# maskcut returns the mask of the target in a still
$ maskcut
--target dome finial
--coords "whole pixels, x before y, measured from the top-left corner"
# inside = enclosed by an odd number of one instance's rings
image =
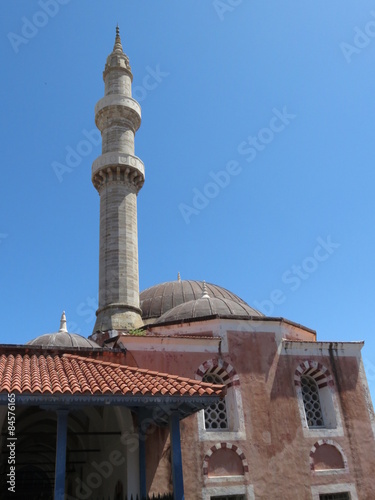
[[[59,332],[68,332],[66,324],[66,318],[65,311],[63,311],[60,322],[60,325]]]
[[[181,282],[181,278],[180,273],[179,271],[178,274],[177,278],[178,282]]]
[[[210,298],[208,294],[206,283],[207,282],[203,281],[202,292],[202,297],[200,298]]]

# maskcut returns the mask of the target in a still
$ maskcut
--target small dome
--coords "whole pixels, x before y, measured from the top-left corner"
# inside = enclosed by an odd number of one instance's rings
[[[142,311],[142,318],[145,323],[151,323],[168,311],[175,307],[190,301],[202,298],[203,281],[184,280],[178,279],[179,280],[167,282],[153,286],[140,293],[140,304]],[[228,299],[236,303],[249,307],[241,298],[224,288],[214,284],[206,283],[208,295],[212,298]],[[255,309],[253,315],[260,315]]]
[[[100,346],[94,342],[78,334],[71,333],[67,332],[57,332],[53,333],[49,333],[41,335],[32,340],[26,343],[28,345],[32,345],[44,347],[77,347],[96,348],[100,348]]]
[[[60,324],[60,328],[58,332],[52,333],[43,334],[28,342],[26,345],[31,345],[45,347],[77,347],[96,348],[100,348],[100,346],[94,342],[78,334],[72,333],[68,333],[66,325],[66,319],[65,312],[63,312],[61,317]]]
[[[214,316],[222,316],[226,317],[230,316],[243,317],[259,317],[263,316],[260,312],[252,308],[244,303],[236,302],[230,299],[224,298],[210,297],[205,294],[201,298],[181,304],[169,310],[156,320],[155,324],[184,320]]]

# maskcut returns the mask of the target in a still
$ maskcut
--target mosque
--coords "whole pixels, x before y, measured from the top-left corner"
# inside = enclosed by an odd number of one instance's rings
[[[92,164],[92,181],[100,199],[99,305],[94,330],[89,339],[67,331],[64,313],[57,333],[42,335],[24,345],[0,345],[1,498],[25,499],[88,499],[173,498],[177,500],[272,500],[369,500],[375,498],[375,419],[361,356],[362,342],[318,342],[315,331],[287,319],[264,316],[232,292],[211,283],[181,279],[159,284],[139,293],[137,218],[137,195],[145,180],[144,165],[134,152],[134,137],[141,123],[141,108],[132,97],[132,71],[117,28],[114,47],[107,59],[103,75],[105,86],[104,96],[95,106],[95,119],[102,136],[102,154]]]

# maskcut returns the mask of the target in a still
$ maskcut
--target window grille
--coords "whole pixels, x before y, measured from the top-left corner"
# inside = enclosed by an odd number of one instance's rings
[[[350,500],[350,497],[348,492],[343,492],[341,493],[337,493],[321,494],[319,495],[319,499],[322,500]]]
[[[301,384],[303,400],[308,427],[312,428],[321,427],[325,426],[323,417],[319,395],[319,390],[317,385],[314,379],[308,376],[301,376]]]
[[[205,430],[223,430],[228,429],[228,425],[227,410],[225,401],[224,399],[206,408],[204,413],[205,417]],[[203,377],[201,381],[214,384],[223,384],[222,379],[217,375],[213,373],[206,373]],[[222,497],[224,500],[228,497]],[[217,498],[222,498],[220,497],[214,497]]]

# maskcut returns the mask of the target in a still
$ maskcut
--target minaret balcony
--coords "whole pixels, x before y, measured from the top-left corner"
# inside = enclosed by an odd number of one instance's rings
[[[116,152],[111,152],[100,155],[92,164],[92,181],[96,189],[99,190],[100,186],[108,181],[121,182],[130,182],[136,185],[138,191],[141,188],[144,182],[145,176],[144,164],[138,157],[128,154]]]
[[[102,131],[107,126],[109,121],[120,119],[124,119],[128,121],[132,124],[134,131],[139,129],[141,122],[141,108],[138,102],[133,98],[117,94],[112,94],[106,96],[99,100],[95,107],[95,121],[98,128]]]

